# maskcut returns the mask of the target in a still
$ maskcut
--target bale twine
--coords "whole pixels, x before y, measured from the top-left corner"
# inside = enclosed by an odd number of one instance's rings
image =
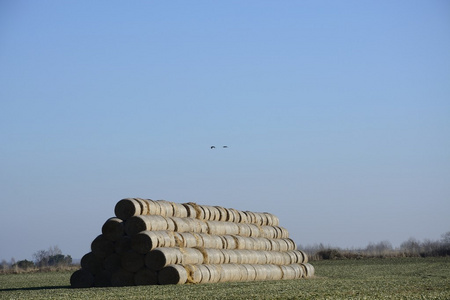
[[[125,231],[127,235],[132,236],[142,231],[155,231],[168,230],[168,224],[167,219],[161,216],[151,215],[147,215],[143,216],[134,216],[128,219],[125,224]]]
[[[102,259],[95,255],[91,252],[89,252],[83,256],[80,262],[81,268],[85,270],[94,275],[98,273],[102,270],[103,266],[103,259]]]
[[[114,249],[114,245],[112,241],[107,239],[101,234],[95,238],[91,244],[91,249],[92,253],[100,258],[104,258],[108,256],[113,253]]]
[[[72,274],[70,278],[70,283],[71,287],[76,288],[88,288],[93,286],[94,282],[94,276],[87,270],[83,269],[79,269]]]
[[[158,283],[158,276],[156,271],[143,267],[134,274],[134,284],[137,285],[157,285]]]
[[[112,217],[107,220],[102,227],[102,233],[105,238],[112,241],[115,241],[119,239],[123,236],[124,233],[123,220],[116,217]]]
[[[131,272],[136,272],[143,267],[144,267],[145,263],[144,259],[144,255],[133,250],[131,250],[124,253],[121,257],[121,265],[124,270]]]
[[[125,221],[126,220],[133,216],[136,216],[141,214],[141,206],[140,202],[139,202],[133,198],[127,198],[120,200],[115,206],[115,215],[119,218]]]
[[[129,250],[131,250],[131,237],[127,236],[122,236],[121,238],[114,243],[114,249],[115,253],[120,254],[124,253]]]
[[[116,270],[120,269],[121,265],[121,255],[120,255],[117,253],[113,253],[104,259],[103,264],[104,269],[111,273],[115,272]]]
[[[134,284],[134,274],[121,268],[113,273],[112,272],[111,279],[111,285],[116,287],[123,286],[133,286]]]
[[[173,284],[182,284],[186,283],[188,276],[186,269],[181,265],[169,265],[164,268],[160,271],[158,273],[158,283],[162,285]]]

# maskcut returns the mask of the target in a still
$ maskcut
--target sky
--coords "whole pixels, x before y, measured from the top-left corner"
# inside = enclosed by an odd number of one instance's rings
[[[31,259],[35,252],[57,246],[66,254],[78,259],[90,251],[90,245],[106,220],[114,215],[114,206],[121,198],[136,197],[182,203],[187,202],[275,214],[297,244],[303,246],[322,244],[345,248],[357,248],[388,240],[395,248],[410,238],[438,240],[450,227],[450,3],[444,0],[352,1],[265,1],[120,1],[2,0],[0,6],[0,259]]]

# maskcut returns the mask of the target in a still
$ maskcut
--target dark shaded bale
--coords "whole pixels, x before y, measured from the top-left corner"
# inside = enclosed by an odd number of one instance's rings
[[[127,220],[133,216],[140,215],[142,210],[141,209],[141,203],[137,201],[133,198],[127,198],[119,201],[115,206],[115,215],[119,218],[123,220]]]
[[[97,287],[106,287],[111,286],[111,272],[110,272],[106,270],[102,270],[102,271],[95,275],[94,278],[94,286]]]
[[[111,285],[114,286],[133,286],[134,284],[134,274],[121,268],[113,273],[112,272],[111,279]]]
[[[157,285],[158,283],[158,277],[157,272],[149,269],[145,267],[144,267],[137,271],[134,275],[134,281],[135,285]]]
[[[144,255],[132,250],[125,252],[121,257],[121,265],[124,270],[131,272],[136,272],[143,267],[144,267]]]
[[[103,260],[97,256],[95,256],[91,251],[83,256],[80,262],[81,268],[89,272],[94,275],[98,273],[102,270],[103,266]]]
[[[119,254],[119,255],[124,253],[132,249],[131,244],[132,244],[131,237],[127,236],[123,236],[118,240],[116,241],[114,245],[114,249],[115,253]]]
[[[92,253],[100,258],[104,258],[110,255],[114,252],[114,243],[111,241],[107,239],[102,235],[98,235],[91,244],[91,249]]]
[[[119,254],[115,253],[114,253],[104,259],[103,264],[104,269],[112,273],[121,268],[121,257]]]
[[[84,269],[80,269],[76,271],[71,275],[70,280],[71,287],[76,288],[88,288],[93,286],[94,282],[94,276],[88,271]]]
[[[105,238],[112,241],[115,241],[121,238],[124,234],[124,229],[123,222],[120,218],[112,217],[107,220],[102,227],[102,233]]]
[[[158,272],[158,283],[162,285],[175,284],[182,284],[186,283],[188,275],[186,269],[181,265],[169,265]]]

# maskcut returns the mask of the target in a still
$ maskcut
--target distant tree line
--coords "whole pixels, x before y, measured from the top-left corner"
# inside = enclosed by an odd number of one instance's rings
[[[64,255],[58,246],[54,246],[46,250],[39,250],[33,254],[33,261],[25,260],[16,261],[13,257],[9,263],[5,260],[2,260],[0,267],[0,272],[15,272],[39,270],[54,269],[68,267],[72,265],[72,259],[70,255]]]
[[[322,244],[312,246],[300,247],[299,248],[307,253],[311,260],[336,259],[380,258],[389,257],[427,257],[450,256],[450,231],[441,236],[441,239],[437,241],[425,240],[421,242],[413,238],[411,238],[401,244],[399,248],[394,248],[389,241],[383,241],[376,243],[369,243],[365,248],[359,249],[342,249],[337,247],[325,246]]]

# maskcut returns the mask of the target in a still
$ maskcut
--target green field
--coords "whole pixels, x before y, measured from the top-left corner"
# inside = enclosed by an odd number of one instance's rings
[[[316,277],[311,279],[279,281],[248,282],[169,286],[149,286],[81,289],[72,289],[69,285],[70,272],[29,273],[0,275],[0,299],[450,299],[450,257],[445,258],[400,258],[316,261],[311,263],[316,267]]]

